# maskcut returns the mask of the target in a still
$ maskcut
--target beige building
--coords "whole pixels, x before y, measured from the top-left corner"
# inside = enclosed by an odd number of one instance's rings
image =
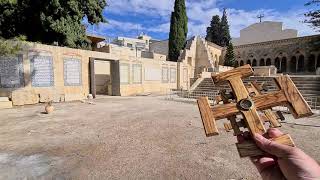
[[[277,40],[293,38],[296,38],[298,34],[298,31],[293,29],[283,29],[283,24],[284,23],[280,22],[264,21],[266,22],[256,23],[251,25],[245,28],[240,31],[240,37],[238,38],[233,38],[233,44],[236,46],[240,45],[257,43],[262,42]]]
[[[113,43],[118,45],[121,46],[127,47],[135,49],[148,51],[149,50],[149,46],[151,38],[152,37],[142,34],[136,38],[121,37],[117,37],[113,42]]]

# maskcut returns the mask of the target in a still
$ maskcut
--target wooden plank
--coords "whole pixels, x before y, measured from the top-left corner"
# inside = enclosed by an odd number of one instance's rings
[[[253,104],[253,107],[251,109],[247,110],[241,110],[242,115],[243,114],[245,121],[246,119],[247,126],[252,134],[259,133],[259,134],[263,134],[267,131],[266,130],[263,124],[257,111],[255,106]],[[236,97],[237,102],[238,102],[243,99],[249,98],[249,95],[245,86],[241,78],[242,77],[233,77],[232,79],[228,79],[231,87]]]
[[[242,132],[239,127],[236,121],[236,115],[234,115],[229,117],[228,118],[229,122],[230,121],[232,128],[234,131],[234,135],[236,136],[242,134]],[[221,92],[221,93],[220,97],[224,104],[228,104],[230,103],[229,100],[226,95],[225,92]]]
[[[240,143],[236,143],[237,149],[239,153],[240,157],[249,157],[265,155],[267,153],[258,148],[256,144],[252,141],[245,141],[247,142]],[[294,147],[295,145],[290,135],[288,133],[277,138],[271,139],[271,140],[281,144],[290,146]]]
[[[243,78],[248,77],[252,75],[253,75],[253,70],[250,65],[245,65],[240,67],[239,67],[232,70],[220,73],[216,75],[213,75],[212,78],[215,84],[216,83],[221,83],[228,80],[228,79],[233,78],[239,76],[237,77]]]
[[[269,121],[270,121],[271,127],[280,127],[282,126],[279,122],[277,117],[274,112],[273,113],[271,109],[267,109],[269,110],[264,110],[263,112]]]
[[[298,90],[295,85],[291,79],[288,75],[284,75],[286,76],[282,76],[275,78],[275,81],[277,85],[284,93],[287,100],[287,106],[295,118],[300,118],[310,116],[313,114],[310,107],[304,99],[300,92]]]
[[[280,105],[286,105],[286,98],[282,90],[274,93],[266,94],[258,96],[252,97],[252,99],[254,103],[257,110],[263,110],[271,108]],[[219,105],[212,107],[212,112],[215,119],[216,120],[223,119],[233,115],[241,114],[237,107],[236,103],[229,103],[231,104]]]
[[[209,102],[208,97],[199,97],[197,101],[203,124],[204,129],[206,134],[206,136],[210,136],[219,135],[219,132],[217,127],[216,124],[214,117],[211,110]]]

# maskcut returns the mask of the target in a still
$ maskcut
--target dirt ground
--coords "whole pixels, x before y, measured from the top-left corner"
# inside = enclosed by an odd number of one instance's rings
[[[0,111],[0,179],[223,179],[259,179],[258,173],[248,159],[240,159],[234,144],[236,140],[231,133],[227,133],[223,130],[221,121],[219,121],[221,136],[206,138],[203,131],[202,124],[196,104],[168,101],[161,97],[107,97],[94,100],[94,104],[83,103],[79,102],[54,104],[56,111],[51,115],[43,114],[44,105],[27,106]],[[289,123],[283,124],[282,130],[291,134],[296,144],[319,161],[320,157],[320,117],[316,116],[293,121],[287,117]]]

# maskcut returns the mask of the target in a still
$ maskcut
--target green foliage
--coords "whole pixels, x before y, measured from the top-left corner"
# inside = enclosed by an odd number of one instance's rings
[[[219,45],[221,41],[220,26],[220,17],[218,15],[214,15],[216,16],[213,16],[210,24],[210,27],[207,27],[207,31],[206,40],[214,43]]]
[[[41,0],[2,0],[0,3],[0,11],[4,11],[0,16],[0,36],[7,39],[16,37],[20,35],[25,35],[28,41],[39,42],[47,44],[52,44],[57,41],[59,45],[75,48],[90,48],[90,41],[87,39],[85,26],[81,24],[84,18],[87,18],[90,24],[94,24],[105,21],[102,13],[105,6],[107,5],[105,0]]]
[[[310,19],[305,20],[306,23],[309,23],[316,28],[320,29],[320,9],[315,9],[311,11],[310,11],[305,14],[306,17]],[[304,5],[309,6],[315,5],[317,8],[320,4],[320,0],[313,0],[311,1]]]
[[[229,26],[228,22],[227,17],[226,9],[224,9],[222,18],[221,19],[221,24],[220,28],[221,36],[221,42],[220,46],[224,47],[229,45],[229,43],[231,39],[230,35]]]
[[[235,59],[234,50],[232,42],[229,42],[229,45],[227,47],[227,51],[225,57],[224,66],[229,66],[234,67],[235,63]]]
[[[180,53],[181,50],[185,47],[188,30],[188,19],[186,11],[185,0],[175,0],[174,12],[172,12],[171,17],[171,21],[169,37],[169,60],[172,61],[177,61],[179,57]]]
[[[24,42],[26,38],[27,37],[21,36],[16,38],[10,39],[6,39],[0,38],[0,56],[10,56],[15,55],[27,48],[27,44]]]
[[[218,15],[213,16],[211,22],[210,27],[207,28],[207,31],[206,40],[214,43],[220,46],[224,47],[228,46],[231,39],[230,34],[228,22],[227,17],[226,9],[224,9],[222,19],[221,17],[221,22]]]

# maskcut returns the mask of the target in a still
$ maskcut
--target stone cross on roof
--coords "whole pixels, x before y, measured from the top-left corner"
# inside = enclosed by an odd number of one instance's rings
[[[266,17],[263,15],[265,14],[261,14],[256,17],[260,19],[260,24],[262,22],[262,18]]]

